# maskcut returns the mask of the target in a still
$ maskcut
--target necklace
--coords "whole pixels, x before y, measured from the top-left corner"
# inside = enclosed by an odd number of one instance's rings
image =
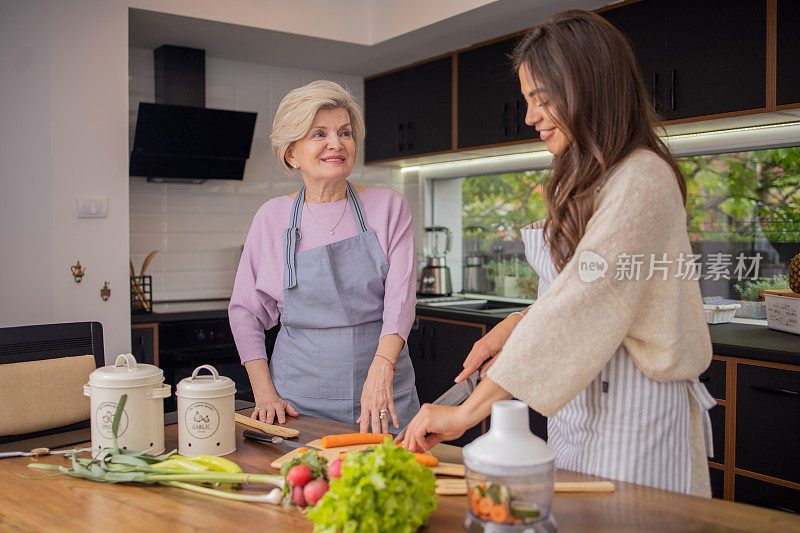
[[[328,231],[330,235],[334,235],[334,231],[339,224],[343,218],[347,208],[349,198],[347,197],[344,199],[346,200],[344,208],[340,216],[335,225],[331,229],[323,225],[314,217],[313,213],[310,208],[308,202],[305,202],[307,210],[316,224]]]

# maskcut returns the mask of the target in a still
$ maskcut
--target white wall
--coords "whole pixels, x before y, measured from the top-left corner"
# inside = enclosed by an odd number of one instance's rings
[[[0,122],[2,126],[2,212],[0,216],[0,244],[4,274],[0,279],[0,326],[40,323],[97,320],[103,324],[107,359],[130,348],[127,260],[128,251],[127,132],[127,5],[99,0],[52,1],[40,0],[26,2],[4,0],[0,5],[0,41],[3,51],[0,55]],[[75,215],[75,197],[79,195],[105,195],[109,201],[109,216],[104,220],[78,220]],[[81,284],[74,283],[69,267],[79,259],[88,271]],[[108,280],[113,293],[108,303],[101,300],[99,290]]]
[[[12,6],[10,2],[4,1],[0,5],[0,75],[0,193],[0,253],[3,274],[0,278],[0,326],[51,322],[53,309],[52,248],[53,226],[51,216],[52,179],[50,153],[50,96],[51,36],[49,30],[49,13],[34,2]]]
[[[289,90],[317,79],[330,79],[348,87],[359,102],[363,102],[363,83],[361,78],[329,73],[269,66],[206,57],[206,107],[258,112],[252,149],[242,181],[210,180],[203,184],[146,183],[145,178],[130,178],[130,198],[131,256],[138,271],[147,254],[153,250],[159,250],[147,272],[153,276],[154,300],[225,298],[230,296],[239,252],[256,211],[269,198],[293,192],[301,185],[300,177],[289,177],[281,171],[271,151],[269,140],[273,117],[281,100]],[[153,102],[153,50],[130,49],[130,100],[129,123],[131,140],[135,129],[136,111],[140,101]],[[398,171],[384,168],[366,167],[359,160],[350,179],[358,183],[393,188],[405,194],[404,180]]]

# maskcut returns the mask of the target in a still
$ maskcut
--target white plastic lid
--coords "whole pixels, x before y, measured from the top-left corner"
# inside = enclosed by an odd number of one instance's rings
[[[236,393],[235,384],[232,379],[224,376],[220,376],[217,370],[211,365],[203,365],[196,368],[192,373],[191,377],[185,378],[179,382],[176,388],[176,395],[180,397],[197,399],[210,398],[216,398]],[[208,370],[212,375],[198,375],[202,369]]]
[[[519,400],[496,401],[492,406],[491,423],[489,431],[463,448],[462,453],[465,465],[471,470],[486,473],[490,470],[509,468],[532,467],[554,462],[557,452],[548,446],[543,440],[531,433],[529,426],[528,406]],[[499,474],[504,472],[493,472]]]
[[[162,384],[164,378],[163,371],[154,365],[138,363],[132,354],[119,354],[114,365],[104,366],[93,371],[89,377],[89,385],[93,387],[120,388]]]

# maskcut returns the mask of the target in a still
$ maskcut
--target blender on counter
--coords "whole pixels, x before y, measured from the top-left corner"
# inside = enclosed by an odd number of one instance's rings
[[[469,226],[464,228],[463,233],[464,260],[463,279],[463,291],[469,293],[485,294],[489,292],[491,287],[488,270],[486,266],[486,256],[481,250],[481,242],[484,236],[485,232],[484,228],[477,226]]]
[[[446,253],[450,250],[451,238],[451,231],[445,226],[430,226],[424,228],[424,251],[427,261],[421,272],[417,292],[424,295],[447,296],[452,293],[451,273],[446,263]]]

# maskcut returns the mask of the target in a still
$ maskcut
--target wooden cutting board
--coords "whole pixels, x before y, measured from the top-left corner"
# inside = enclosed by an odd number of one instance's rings
[[[361,451],[365,450],[374,444],[366,444],[346,446],[326,449],[322,449],[322,444],[321,439],[316,439],[306,444],[311,447],[319,448],[318,454],[330,462],[337,460],[341,452]],[[430,468],[435,474],[439,475],[461,477],[465,475],[464,465],[461,464],[440,462],[436,467]],[[283,464],[300,455],[298,448],[290,452],[276,459],[269,465],[279,470]]]
[[[597,481],[593,482],[554,482],[554,492],[559,493],[613,493],[615,490],[613,483],[606,481]],[[437,478],[435,493],[439,495],[466,495],[467,491],[467,485],[465,480],[459,479],[441,479]]]

